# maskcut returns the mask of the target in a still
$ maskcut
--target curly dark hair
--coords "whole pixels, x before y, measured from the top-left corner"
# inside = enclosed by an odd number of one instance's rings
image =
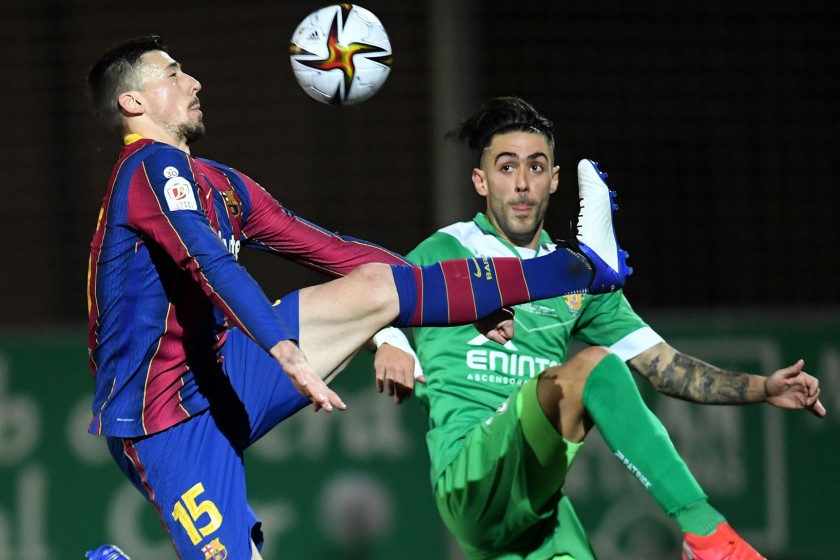
[[[494,136],[510,132],[534,132],[545,137],[553,153],[554,147],[553,123],[548,119],[540,114],[528,103],[520,98],[512,96],[492,98],[483,104],[479,111],[463,121],[455,128],[444,135],[447,140],[452,139],[467,143],[470,149],[477,151],[480,157],[482,152],[491,142]]]

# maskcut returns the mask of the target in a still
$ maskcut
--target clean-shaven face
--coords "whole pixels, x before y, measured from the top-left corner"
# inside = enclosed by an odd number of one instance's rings
[[[141,55],[143,90],[143,96],[147,104],[146,113],[151,119],[173,137],[190,144],[201,138],[205,131],[202,114],[197,94],[202,85],[191,76],[181,71],[180,64],[171,58],[168,54],[161,51],[151,51]]]
[[[478,193],[487,197],[487,217],[501,235],[515,246],[535,245],[541,230],[550,195],[557,189],[559,167],[552,167],[553,157],[548,141],[542,134],[529,132],[511,132],[496,135],[482,153],[480,169],[474,172],[473,179]]]

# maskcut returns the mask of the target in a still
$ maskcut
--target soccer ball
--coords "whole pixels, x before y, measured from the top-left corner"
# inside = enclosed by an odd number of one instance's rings
[[[294,32],[290,45],[291,65],[297,80],[307,94],[318,101],[327,104],[354,104],[366,100],[378,91],[385,81],[390,71],[392,56],[390,41],[379,19],[369,11],[357,5],[339,4],[317,10],[304,19]]]

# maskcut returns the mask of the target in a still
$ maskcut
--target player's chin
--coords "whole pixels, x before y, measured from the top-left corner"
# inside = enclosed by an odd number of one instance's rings
[[[518,236],[530,236],[536,233],[538,227],[536,217],[532,215],[530,216],[514,216],[509,222],[514,233]]]

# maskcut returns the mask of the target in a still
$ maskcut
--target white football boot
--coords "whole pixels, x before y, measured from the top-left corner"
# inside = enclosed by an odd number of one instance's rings
[[[613,292],[621,288],[632,271],[626,264],[627,253],[618,247],[613,221],[613,214],[618,208],[614,201],[616,195],[615,191],[610,191],[605,181],[607,175],[599,170],[596,162],[586,159],[579,161],[578,178],[580,205],[580,213],[578,218],[576,239],[579,251],[591,261],[596,271],[588,292],[593,294]]]

